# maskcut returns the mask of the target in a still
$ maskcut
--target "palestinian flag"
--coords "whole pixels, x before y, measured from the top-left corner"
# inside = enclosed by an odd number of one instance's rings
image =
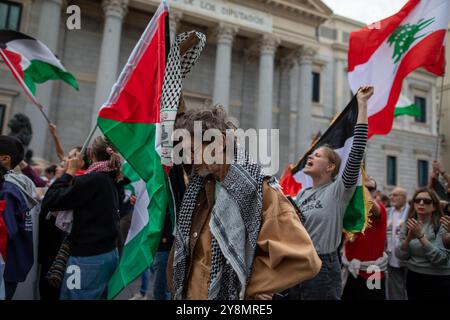
[[[348,74],[350,86],[355,94],[361,85],[373,85],[376,91],[368,103],[369,127],[369,137],[375,134],[387,134],[391,131],[394,117],[394,111],[401,91],[403,79],[410,73],[420,67],[424,67],[428,71],[438,76],[443,76],[445,69],[445,43],[447,30],[450,19],[450,0],[409,0],[398,13],[373,25],[351,33],[348,57]]]
[[[0,30],[0,55],[19,83],[33,101],[36,93],[36,84],[40,84],[50,80],[61,80],[67,83],[77,90],[80,90],[74,76],[66,70],[57,57],[42,42],[22,33],[10,30]]]
[[[113,299],[125,287],[137,278],[152,264],[154,256],[158,248],[170,197],[170,190],[167,177],[162,163],[159,151],[161,138],[160,119],[160,106],[163,82],[167,57],[169,50],[169,25],[167,4],[163,1],[157,10],[133,51],[117,82],[114,86],[107,102],[99,111],[98,125],[103,133],[127,161],[124,171],[126,176],[133,182],[137,197],[135,209],[139,214],[133,215],[131,228],[123,250],[119,265],[109,283],[108,290],[108,298]]]
[[[308,156],[316,149],[323,145],[327,145],[340,155],[341,161],[341,166],[338,175],[342,175],[350,153],[353,142],[354,128],[357,122],[358,108],[356,96],[355,95],[347,106],[334,120],[326,131],[319,139],[314,142],[296,166],[292,169],[292,174],[297,183],[301,184],[301,188],[308,188],[313,186],[311,177],[304,174],[303,170],[307,162]],[[348,206],[344,217],[343,228],[346,233],[355,233],[364,231],[368,223],[368,209],[362,183],[362,176],[360,176],[355,192]]]
[[[420,117],[421,115],[421,111],[416,104],[415,104],[410,100],[405,95],[401,94],[398,102],[395,109],[394,113],[394,117],[405,115],[413,116],[416,117]]]

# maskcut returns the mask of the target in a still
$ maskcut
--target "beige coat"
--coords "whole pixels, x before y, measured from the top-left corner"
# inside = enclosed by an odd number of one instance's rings
[[[280,292],[314,276],[318,273],[321,267],[321,262],[314,248],[310,238],[300,221],[297,214],[289,201],[280,191],[273,188],[265,181],[263,185],[263,211],[261,228],[257,242],[257,246],[251,278],[248,284],[246,292],[246,299],[256,299],[258,294]],[[208,283],[211,265],[211,243],[212,237],[209,226],[209,221],[214,203],[215,180],[210,179],[205,182],[205,186],[199,195],[196,207],[193,214],[193,219],[191,227],[190,250],[190,256],[186,270],[186,283],[184,299],[204,300],[208,299]],[[174,247],[173,246],[169,256],[167,273],[169,290],[173,293],[172,276]]]

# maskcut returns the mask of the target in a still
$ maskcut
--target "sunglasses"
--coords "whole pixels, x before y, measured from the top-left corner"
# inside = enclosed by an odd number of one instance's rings
[[[367,186],[367,188],[369,192],[372,192],[376,191],[376,188],[372,186]]]
[[[426,205],[430,205],[434,202],[433,201],[432,199],[424,198],[417,198],[413,200],[415,204],[419,204],[423,201],[424,204]]]

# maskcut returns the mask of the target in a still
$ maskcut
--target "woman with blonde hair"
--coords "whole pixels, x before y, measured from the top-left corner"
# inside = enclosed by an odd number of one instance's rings
[[[295,199],[304,219],[303,223],[310,236],[322,262],[322,267],[318,275],[312,279],[303,282],[296,288],[299,294],[298,298],[302,300],[339,300],[342,293],[341,271],[338,250],[342,237],[343,221],[346,208],[354,193],[359,175],[360,166],[362,161],[367,141],[368,128],[367,104],[374,91],[373,87],[367,86],[359,89],[357,94],[358,110],[357,122],[354,128],[354,137],[349,157],[342,175],[338,177],[341,160],[338,154],[331,147],[321,146],[315,150],[309,155],[303,172],[312,178],[313,187],[302,189]],[[295,289],[291,290],[295,296]]]

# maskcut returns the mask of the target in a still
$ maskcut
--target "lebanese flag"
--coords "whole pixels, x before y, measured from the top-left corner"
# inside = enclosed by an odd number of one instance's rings
[[[160,150],[161,136],[160,106],[167,56],[170,48],[168,10],[167,4],[164,0],[155,13],[134,49],[111,92],[109,99],[100,110],[97,122],[102,132],[127,161],[122,172],[131,180],[137,200],[135,204],[130,230],[124,246],[119,265],[108,284],[108,299],[114,298],[124,288],[142,274],[153,262],[154,256],[158,248],[167,210],[169,205],[170,191],[167,175],[162,164]]]
[[[377,23],[354,32],[350,36],[350,46],[348,54],[348,76],[351,89],[355,94],[359,87],[365,85],[373,85],[376,91],[368,103],[369,127],[369,137],[375,134],[387,134],[391,131],[394,117],[394,111],[401,92],[403,79],[410,73],[420,67],[424,67],[428,71],[438,76],[443,76],[445,69],[445,46],[447,29],[450,19],[450,0],[409,0],[398,13]]]
[[[36,84],[40,84],[50,80],[61,80],[67,83],[77,90],[80,90],[74,76],[66,70],[57,57],[42,42],[22,33],[10,30],[0,30],[0,55],[16,79],[33,101],[35,100],[36,88]]]

